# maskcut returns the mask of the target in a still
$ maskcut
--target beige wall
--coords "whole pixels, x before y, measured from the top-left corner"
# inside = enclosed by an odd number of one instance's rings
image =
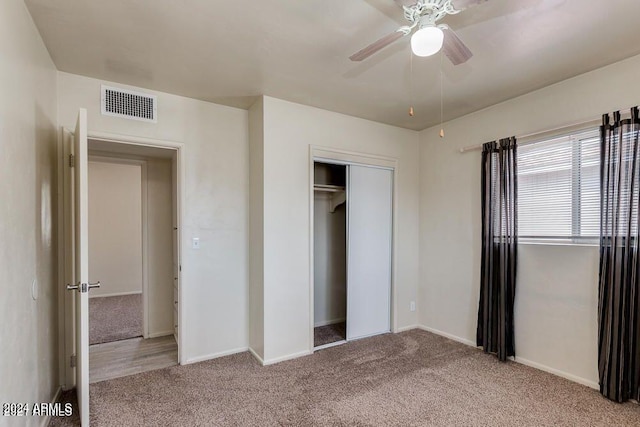
[[[416,298],[418,281],[418,180],[418,133],[411,131],[268,97],[263,97],[264,107],[263,216],[264,232],[263,236],[264,264],[264,361],[271,363],[308,352],[310,348],[310,328],[313,323],[310,307],[311,296],[310,277],[310,177],[313,171],[310,167],[310,146],[319,146],[394,158],[398,160],[396,204],[395,255],[396,259],[393,326],[397,329],[417,325],[417,314],[409,310],[410,302]]]
[[[640,57],[634,57],[449,122],[444,125],[446,136],[443,140],[438,137],[439,126],[421,132],[420,157],[420,256],[420,324],[474,344],[480,279],[480,152],[458,153],[459,148],[513,135],[521,135],[599,118],[604,113],[638,104],[640,97],[640,87],[636,83],[640,62]],[[598,252],[597,247],[534,245],[521,244],[520,248],[515,320],[516,348],[518,359],[592,386],[597,386],[597,296]]]
[[[55,68],[23,2],[19,0],[0,1],[0,243],[0,311],[2,318],[0,329],[0,379],[0,402],[50,402],[59,386],[58,355],[56,249],[56,143],[57,139],[56,80]],[[39,425],[42,420],[36,417],[2,418],[0,425]],[[32,299],[32,283],[37,280],[37,299]]]
[[[184,146],[184,200],[182,224],[182,242],[184,250],[182,254],[182,341],[181,356],[183,362],[192,362],[247,348],[248,344],[248,192],[249,186],[248,115],[246,111],[159,92],[147,91],[158,96],[158,124],[149,123],[100,115],[100,83],[129,88],[115,83],[59,72],[58,77],[58,111],[60,125],[73,128],[78,107],[88,108],[88,130],[183,142]],[[200,250],[191,249],[192,237],[200,237]]]
[[[90,297],[99,297],[138,293],[142,293],[142,166],[138,164],[129,164],[100,161],[90,161],[88,170],[89,180],[89,277],[91,282],[101,281],[101,287],[92,289]]]
[[[173,259],[172,206],[173,202],[172,191],[172,178],[171,161],[166,159],[157,159],[147,158],[146,162],[147,168],[146,180],[147,188],[147,213],[146,217],[147,237],[147,279],[148,285],[146,298],[148,303],[147,321],[148,325],[148,336],[152,337],[173,334]]]

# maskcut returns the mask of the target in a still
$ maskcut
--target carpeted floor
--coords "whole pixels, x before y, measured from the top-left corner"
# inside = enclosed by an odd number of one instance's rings
[[[97,297],[89,299],[89,340],[91,345],[96,344],[116,341],[143,336],[142,318],[143,314],[142,299],[142,294],[107,297]]]
[[[317,352],[313,355],[262,368],[248,352],[190,365],[173,367],[91,385],[91,421],[94,426],[146,426],[169,425],[194,426],[536,426],[640,426],[640,405],[629,403],[621,405],[606,400],[595,390],[514,362],[500,363],[495,357],[468,346],[419,330],[390,334],[356,341]],[[57,418],[52,425],[73,425]]]
[[[341,341],[346,339],[346,325],[345,321],[340,323],[332,324],[324,326],[314,328],[314,346],[316,347],[334,342]]]

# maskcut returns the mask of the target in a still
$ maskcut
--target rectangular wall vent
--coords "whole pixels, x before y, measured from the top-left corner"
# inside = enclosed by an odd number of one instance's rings
[[[112,116],[156,123],[157,121],[157,97],[155,96],[129,90],[111,87],[102,85],[101,103],[102,107],[102,114]]]

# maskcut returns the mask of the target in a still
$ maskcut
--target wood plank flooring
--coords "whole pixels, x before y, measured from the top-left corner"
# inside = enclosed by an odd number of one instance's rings
[[[94,345],[90,346],[89,365],[89,373],[90,383],[97,382],[176,365],[178,361],[177,346],[174,335],[149,339],[136,338]]]

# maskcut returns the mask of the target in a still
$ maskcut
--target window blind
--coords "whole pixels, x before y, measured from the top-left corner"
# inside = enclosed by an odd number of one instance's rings
[[[594,241],[598,239],[600,228],[600,130],[596,128],[584,132],[552,138],[518,147],[518,235],[523,239],[565,240],[576,241]]]

